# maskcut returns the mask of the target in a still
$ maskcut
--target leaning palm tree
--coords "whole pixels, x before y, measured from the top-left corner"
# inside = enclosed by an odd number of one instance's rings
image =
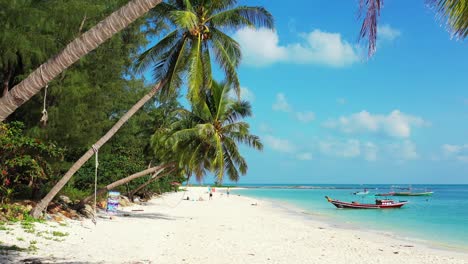
[[[81,35],[69,44],[58,54],[50,59],[33,72],[25,79],[15,86],[0,99],[0,122],[4,120],[19,107],[35,95],[49,82],[82,57],[97,47],[118,32],[146,13],[163,0],[132,0],[85,33]]]
[[[161,154],[160,150],[170,150],[162,155],[171,156],[177,160],[180,168],[184,168],[188,175],[194,174],[199,181],[209,172],[215,174],[221,183],[226,173],[231,181],[238,181],[240,175],[245,175],[248,168],[247,162],[240,154],[238,144],[241,143],[258,150],[263,150],[263,145],[257,136],[250,134],[249,126],[243,119],[252,115],[250,104],[246,101],[240,101],[231,97],[231,92],[233,85],[225,82],[219,83],[212,81],[212,88],[203,90],[198,103],[192,105],[191,111],[183,109],[175,111],[179,120],[164,132],[167,135],[162,137],[158,131],[151,140],[157,154]]]
[[[212,77],[211,59],[213,55],[215,60],[224,73],[226,78],[238,92],[240,87],[236,70],[241,60],[241,51],[238,43],[229,36],[225,31],[232,31],[244,27],[264,27],[272,29],[274,25],[272,15],[262,7],[237,6],[237,0],[220,0],[216,1],[200,0],[170,0],[157,6],[151,11],[155,17],[163,20],[171,29],[158,43],[145,51],[137,61],[137,70],[144,71],[152,67],[155,81],[167,80],[167,84],[163,87],[162,94],[170,94],[179,88],[186,80],[189,90],[189,98],[197,101],[201,88],[210,88]]]
[[[228,80],[234,79],[229,76],[235,76],[236,87],[239,87],[236,72],[241,57],[239,45],[226,34],[222,33],[221,29],[234,29],[245,26],[253,26],[262,25],[273,28],[273,20],[270,14],[262,7],[234,7],[238,1],[234,0],[201,1],[193,0],[193,5],[190,0],[170,0],[166,3],[161,3],[162,8],[156,8],[153,15],[160,15],[161,19],[174,20],[170,17],[179,17],[182,22],[185,14],[193,17],[195,10],[202,10],[205,15],[210,15],[208,23],[204,16],[197,20],[199,24],[193,24],[194,28],[187,31],[192,35],[191,39],[183,38],[183,42],[194,51],[189,54],[180,53],[186,49],[179,49],[176,57],[170,50],[163,53],[156,52],[156,47],[160,47],[167,42],[167,36],[163,38],[150,52],[146,51],[144,57],[151,59],[158,59],[154,69],[165,74],[154,74],[157,84],[125,114],[120,118],[118,122],[77,161],[72,166],[41,201],[30,211],[33,217],[39,217],[46,207],[71,178],[93,155],[103,145],[120,129],[122,125],[159,91],[161,87],[165,87],[163,95],[172,95],[176,89],[182,85],[182,75],[188,72],[189,94],[198,95],[209,75],[211,81],[211,68],[208,50],[204,49],[202,68],[197,65],[201,60],[196,53],[201,50],[198,45],[207,45],[212,36],[205,31],[196,33],[199,28],[206,28],[214,23],[220,28],[213,28],[221,38],[226,38],[229,42],[220,40],[216,42],[218,47],[214,52],[221,52],[219,61],[221,67],[229,70]],[[154,20],[155,25],[165,24],[163,20]],[[201,80],[194,80],[191,73],[195,73]],[[180,68],[184,61],[192,63]],[[175,7],[192,11],[186,11],[170,8]],[[146,61],[144,64],[148,66],[152,64]],[[192,45],[195,38],[198,44]],[[142,57],[140,65],[146,60]],[[182,60],[184,54],[188,56]],[[167,71],[167,67],[174,70]],[[228,50],[227,45],[232,45]],[[181,29],[187,29],[186,25]],[[172,85],[166,84],[172,81]]]
[[[448,25],[451,29],[453,36],[460,39],[465,39],[468,35],[468,0],[425,0],[429,7],[435,10],[441,18],[446,19]],[[360,0],[360,12],[364,17],[359,36],[359,39],[367,39],[368,51],[368,55],[371,56],[375,53],[376,49],[377,39],[378,20],[380,16],[380,11],[384,4],[384,0]]]

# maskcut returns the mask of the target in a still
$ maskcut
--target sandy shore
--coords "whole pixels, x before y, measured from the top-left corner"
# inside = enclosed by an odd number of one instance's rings
[[[20,225],[7,226],[9,230],[0,230],[1,247],[16,245],[23,248],[36,247],[35,253],[8,251],[8,255],[0,255],[0,263],[23,263],[25,259],[34,259],[52,263],[209,263],[217,264],[228,263],[336,263],[358,264],[367,263],[422,263],[441,263],[445,264],[468,263],[468,253],[430,248],[425,245],[396,239],[385,235],[359,230],[337,228],[322,221],[277,207],[267,202],[236,195],[233,189],[229,198],[223,189],[217,189],[212,200],[208,200],[207,188],[190,187],[188,191],[169,194],[144,204],[125,208],[113,219],[98,218],[96,227],[90,220],[80,221],[68,221],[65,226],[50,222],[43,224],[35,224],[35,233],[26,233]],[[202,196],[205,201],[191,201],[181,200],[183,195],[197,199]]]

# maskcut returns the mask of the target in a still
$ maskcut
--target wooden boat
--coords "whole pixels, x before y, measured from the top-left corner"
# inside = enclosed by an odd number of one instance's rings
[[[344,202],[337,200],[329,198],[331,197],[325,196],[327,200],[338,208],[360,209],[383,209],[400,208],[404,205],[408,203],[407,201],[402,201],[396,202],[392,200],[383,200],[377,199],[374,204],[366,204],[355,202]]]
[[[396,192],[392,195],[395,196],[432,196],[433,194],[433,192],[431,191],[429,192],[422,192],[418,193],[412,192]]]
[[[376,196],[394,196],[395,194],[395,192],[390,192],[388,193],[378,193],[374,195]]]

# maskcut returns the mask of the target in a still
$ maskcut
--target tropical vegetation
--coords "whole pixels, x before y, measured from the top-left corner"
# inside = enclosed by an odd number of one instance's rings
[[[248,167],[246,160],[240,153],[238,144],[243,144],[258,150],[262,150],[263,146],[258,136],[250,134],[249,124],[242,120],[252,116],[251,104],[246,101],[240,101],[233,98],[233,84],[226,82],[219,83],[213,80],[211,89],[204,89],[201,97],[197,104],[192,104],[191,111],[184,109],[178,109],[173,114],[176,119],[170,126],[157,130],[152,139],[152,146],[156,155],[178,164],[179,168],[200,180],[209,172],[217,176],[217,181],[221,184],[225,173],[229,178],[229,180],[237,182],[240,176],[246,174]]]
[[[174,122],[179,124],[182,114],[176,116],[169,114],[181,108],[177,101],[181,87],[186,85],[193,110],[199,105],[208,104],[205,100],[211,89],[212,68],[210,59],[210,49],[215,55],[214,60],[225,73],[226,82],[223,86],[239,89],[239,81],[236,73],[241,57],[239,44],[228,36],[228,31],[244,26],[273,26],[272,16],[262,7],[237,7],[237,1],[167,1],[143,18],[138,20],[73,65],[74,58],[62,57],[65,52],[77,52],[81,57],[95,47],[86,47],[86,51],[75,51],[77,38],[54,58],[36,70],[40,62],[60,49],[60,45],[37,47],[40,59],[26,60],[27,53],[11,51],[17,58],[8,62],[9,67],[15,63],[13,76],[6,74],[0,76],[9,83],[4,95],[1,99],[2,110],[10,111],[8,103],[14,91],[28,80],[36,93],[48,82],[49,89],[42,95],[37,95],[8,117],[8,121],[20,120],[25,123],[24,135],[48,143],[55,142],[61,152],[60,160],[53,160],[48,178],[40,187],[38,198],[49,192],[31,212],[34,217],[39,217],[51,200],[59,193],[68,195],[74,200],[88,201],[94,185],[95,162],[88,160],[99,153],[98,186],[102,193],[109,189],[116,189],[131,196],[135,194],[143,195],[173,189],[172,182],[183,182],[193,171],[185,169],[195,166],[194,161],[185,167],[164,156],[157,156],[150,146],[150,138],[155,130],[161,131],[165,128],[174,128]],[[28,8],[38,11],[38,16],[51,13],[50,21],[43,19],[43,24],[35,26],[31,17],[29,33],[23,36],[31,43],[44,34],[43,29],[47,28],[49,35],[44,35],[49,39],[63,39],[62,43],[66,43],[77,37],[81,40],[88,37],[84,32],[124,1],[118,0],[101,3],[90,2],[81,4],[58,0],[48,2],[25,0],[23,4]],[[232,142],[223,142],[227,154],[232,155],[227,161],[234,165],[226,167],[229,177],[234,180],[239,179],[237,175],[246,173],[247,165],[234,144],[243,140],[257,148],[261,148],[258,138],[249,137],[247,124],[243,123],[231,128]],[[198,151],[205,159],[206,170],[215,173],[221,179],[224,164],[212,149],[206,148],[206,154]],[[154,77],[155,86],[148,86],[142,74],[135,74],[134,68],[142,69],[143,64],[159,74]],[[176,50],[178,61],[169,52],[173,47],[160,32],[177,37],[177,41],[184,43],[185,48]],[[226,103],[234,115],[250,115],[250,110],[233,109],[247,102]],[[139,52],[154,36],[160,36],[158,44],[139,56]],[[174,16],[191,13],[192,19],[192,28]],[[47,108],[49,122],[38,123],[42,108]],[[63,20],[63,26],[56,22],[69,13],[69,18]],[[128,10],[130,3],[118,11]],[[100,30],[98,25],[88,31]],[[158,149],[167,153],[175,150]],[[114,20],[105,20],[109,23],[119,23]],[[157,2],[137,0],[132,2]],[[48,66],[58,71],[52,73]],[[214,34],[208,33],[206,29],[213,30]],[[164,93],[157,94],[161,87]],[[183,152],[182,145],[177,151]],[[60,10],[67,11],[61,15]],[[173,67],[173,71],[165,70]],[[217,162],[209,162],[214,158]]]

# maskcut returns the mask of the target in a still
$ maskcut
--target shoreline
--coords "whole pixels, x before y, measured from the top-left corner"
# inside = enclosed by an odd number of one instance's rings
[[[316,217],[302,213],[305,210],[294,210],[290,207],[260,199],[234,193],[227,198],[224,188],[217,188],[212,201],[208,199],[207,189],[203,187],[189,187],[187,192],[169,193],[149,201],[145,204],[122,208],[114,219],[104,218],[106,214],[100,213],[96,227],[89,219],[82,221],[66,220],[66,226],[51,222],[36,225],[37,233],[26,233],[18,223],[7,234],[0,230],[0,236],[4,246],[16,245],[25,248],[34,240],[37,247],[36,252],[12,252],[8,255],[0,255],[0,262],[14,263],[29,259],[37,259],[45,263],[63,262],[98,263],[188,263],[218,264],[230,263],[339,263],[354,264],[371,263],[391,264],[404,261],[417,264],[436,263],[462,264],[468,262],[468,252],[456,252],[446,249],[435,249],[419,243],[406,241],[381,234],[357,229],[345,229]],[[56,241],[44,239],[54,231],[69,234]],[[183,196],[193,198],[203,197],[204,201],[182,200]],[[36,234],[48,231],[41,238]],[[22,237],[24,241],[18,241],[18,237]]]
[[[346,223],[335,218],[334,215],[315,211],[312,209],[304,208],[291,202],[279,199],[267,198],[242,194],[242,195],[271,203],[272,206],[278,206],[286,210],[290,210],[294,213],[303,215],[307,218],[310,217],[320,222],[330,221],[328,222],[332,227],[350,230],[360,230],[366,232],[370,232],[410,243],[416,243],[438,250],[448,250],[460,253],[468,253],[468,243],[462,245],[456,243],[459,241],[447,241],[441,242],[434,240],[418,237],[417,232],[407,236],[404,235],[405,230],[401,229],[378,230],[373,227],[369,227],[363,228],[358,222],[346,220]],[[302,189],[300,188],[288,188],[291,189]],[[247,190],[251,188],[245,188],[242,190]],[[316,219],[313,217],[318,217],[321,219]]]
[[[456,245],[455,242],[448,242],[444,243],[433,240],[414,237],[412,236],[403,236],[403,230],[378,230],[372,227],[364,228],[357,223],[352,221],[344,222],[340,221],[333,217],[333,215],[317,212],[309,209],[303,208],[287,201],[256,197],[243,194],[246,197],[257,199],[266,203],[269,203],[271,207],[277,208],[286,212],[292,214],[302,217],[307,221],[314,221],[330,227],[346,230],[358,230],[362,232],[369,232],[376,235],[388,237],[392,239],[396,239],[406,243],[415,243],[435,250],[450,251],[458,253],[468,253],[468,245]]]

